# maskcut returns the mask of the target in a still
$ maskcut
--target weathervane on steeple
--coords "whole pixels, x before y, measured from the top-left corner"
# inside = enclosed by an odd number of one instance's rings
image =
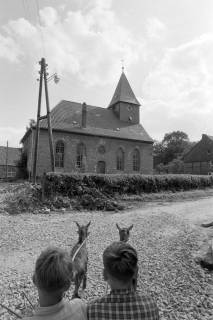
[[[121,59],[122,68],[122,72],[124,72],[124,59]]]

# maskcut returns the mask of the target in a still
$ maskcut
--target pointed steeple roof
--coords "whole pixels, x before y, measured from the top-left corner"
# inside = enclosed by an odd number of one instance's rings
[[[122,102],[134,104],[140,106],[140,104],[136,98],[134,92],[133,92],[124,72],[122,70],[122,74],[121,75],[117,86],[112,99],[109,105],[109,107],[110,107],[119,102]]]

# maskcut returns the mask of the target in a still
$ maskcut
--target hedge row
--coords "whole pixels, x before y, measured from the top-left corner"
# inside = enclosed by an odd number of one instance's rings
[[[84,194],[93,194],[100,192],[108,197],[113,196],[116,194],[130,194],[153,193],[165,191],[170,191],[174,192],[179,191],[185,191],[195,189],[201,189],[209,187],[213,187],[213,176],[193,175],[176,175],[172,174],[166,175],[159,175],[121,174],[123,175],[115,174],[102,175],[88,174],[70,174],[48,173],[45,177],[43,182],[44,194],[48,196],[60,194],[61,195],[71,197],[80,196]]]

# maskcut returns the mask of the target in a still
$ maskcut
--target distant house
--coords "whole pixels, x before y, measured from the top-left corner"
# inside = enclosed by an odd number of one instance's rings
[[[184,172],[187,174],[202,174],[206,175],[212,173],[213,173],[213,136],[208,136],[210,135],[203,134],[201,140],[191,148],[188,153],[184,155]]]
[[[21,155],[21,150],[20,148],[16,148],[8,147],[8,151],[6,146],[0,146],[0,179],[11,178],[15,178],[17,174],[18,170],[18,166],[17,164],[20,159]]]
[[[138,173],[151,174],[153,169],[153,141],[140,123],[140,104],[132,90],[123,71],[110,103],[107,108],[98,107],[64,100],[57,104],[51,111],[51,117],[55,158],[55,171],[60,172],[79,172],[102,173]],[[43,119],[40,123],[40,129],[37,168],[37,175],[39,176],[46,172],[51,171],[51,166],[48,135],[47,124],[47,120]],[[23,144],[23,150],[27,157],[27,162],[28,172],[32,173],[35,135],[35,127],[31,127],[25,134],[21,141]]]

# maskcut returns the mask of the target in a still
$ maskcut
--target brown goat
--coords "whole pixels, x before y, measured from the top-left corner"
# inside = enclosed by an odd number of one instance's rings
[[[72,260],[73,270],[72,277],[74,281],[75,285],[74,293],[73,294],[72,298],[79,298],[79,296],[78,291],[82,281],[83,281],[83,286],[82,284],[83,291],[86,287],[87,279],[87,271],[88,257],[88,253],[86,245],[86,240],[89,234],[88,229],[91,223],[91,221],[86,225],[81,225],[80,226],[78,222],[75,222],[78,228],[78,232],[79,236],[78,241],[74,246],[71,251],[70,255]]]
[[[133,225],[129,226],[131,227],[125,228],[120,228],[118,224],[116,223],[117,228],[119,231],[120,241],[127,242],[129,239],[130,233],[130,231],[133,227]]]
[[[130,233],[130,229],[131,231],[133,227],[133,223],[130,227],[126,228],[120,228],[118,224],[116,223],[117,228],[119,231],[120,241],[127,242],[129,239]],[[138,274],[138,270],[137,270],[135,275],[132,281],[133,288],[136,290],[137,286],[137,280]]]

